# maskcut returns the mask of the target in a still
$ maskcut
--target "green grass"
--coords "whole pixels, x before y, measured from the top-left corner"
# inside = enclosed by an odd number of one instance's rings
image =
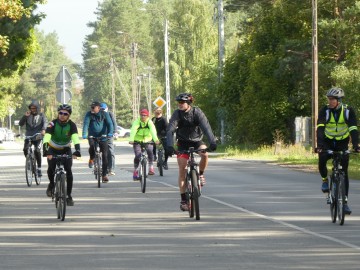
[[[264,160],[289,166],[290,167],[296,166],[297,168],[301,168],[318,173],[318,155],[313,152],[311,147],[305,147],[301,145],[290,145],[264,146],[257,147],[246,145],[228,146],[230,145],[219,145],[217,152],[220,153],[220,157],[225,157],[254,160]],[[359,155],[351,154],[349,168],[348,170],[350,179],[360,179],[360,159]],[[330,175],[332,165],[330,159],[328,162],[328,171]]]

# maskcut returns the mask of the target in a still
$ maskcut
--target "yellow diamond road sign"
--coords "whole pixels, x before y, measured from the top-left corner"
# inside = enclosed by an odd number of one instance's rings
[[[158,98],[157,97],[153,103],[156,107],[161,108],[166,105],[166,101],[160,96]]]

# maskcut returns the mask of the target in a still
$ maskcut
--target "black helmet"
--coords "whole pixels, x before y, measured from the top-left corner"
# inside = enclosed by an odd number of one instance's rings
[[[193,98],[192,94],[188,93],[183,93],[179,94],[176,98],[176,101],[184,101],[188,103],[189,104],[191,104],[193,102]]]
[[[328,91],[326,95],[328,97],[333,97],[337,99],[339,99],[345,96],[344,91],[343,89],[334,87],[329,90]]]
[[[68,111],[70,115],[72,113],[72,109],[71,105],[66,104],[62,104],[58,107],[57,111],[64,110]]]

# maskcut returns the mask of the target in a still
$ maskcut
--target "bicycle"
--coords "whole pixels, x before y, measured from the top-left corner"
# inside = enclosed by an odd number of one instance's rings
[[[107,136],[106,135],[102,135],[104,136],[98,137],[89,136],[90,139],[94,139],[95,158],[94,159],[94,167],[93,172],[95,176],[95,180],[96,178],[98,183],[98,188],[102,187],[101,186],[102,168],[102,153],[100,147],[100,140]]]
[[[51,158],[56,159],[56,165],[55,174],[54,185],[52,193],[52,199],[53,203],[55,200],[55,205],[57,212],[57,218],[63,221],[65,220],[66,210],[66,204],[67,204],[66,200],[67,196],[66,181],[66,172],[64,166],[65,163],[67,159],[71,159],[72,155],[63,154],[61,155],[56,155]]]
[[[164,164],[165,160],[164,162],[164,150],[162,144],[161,144],[157,146],[157,166],[159,171],[159,175],[162,176],[163,176]]]
[[[148,168],[148,160],[146,148],[146,144],[147,145],[151,143],[134,142],[134,144],[139,144],[141,147],[141,154],[139,162],[137,169],[138,173],[138,180],[140,180],[141,189],[142,193],[145,193],[146,189],[147,170]]]
[[[33,147],[32,141],[35,141],[41,139],[41,134],[39,133],[34,134],[34,135],[25,137],[25,140],[28,140],[28,152],[26,156],[25,167],[25,171],[27,186],[31,187],[33,179],[35,179],[36,184],[40,186],[41,178],[42,177],[38,177],[37,170],[37,164],[35,155],[35,151]]]
[[[344,156],[349,155],[350,151],[349,150],[343,151],[337,151],[327,150],[328,154],[332,156],[332,165],[333,163],[332,173],[330,177],[329,186],[329,191],[328,195],[327,200],[330,205],[330,209],[331,217],[332,222],[335,223],[338,217],[339,224],[343,226],[345,219],[345,213],[344,208],[346,203],[345,186],[345,173],[342,168],[341,163]]]
[[[201,195],[201,185],[199,175],[199,164],[195,158],[194,153],[205,152],[208,150],[206,149],[199,149],[195,150],[194,147],[190,147],[189,150],[177,151],[176,154],[188,154],[189,156],[187,163],[187,171],[185,179],[186,193],[185,191],[189,212],[189,217],[192,218],[195,216],[196,220],[200,220],[200,215],[199,198]]]

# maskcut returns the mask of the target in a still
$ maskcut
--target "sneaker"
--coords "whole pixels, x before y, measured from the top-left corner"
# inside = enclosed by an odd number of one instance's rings
[[[347,203],[346,205],[345,203],[344,208],[344,212],[346,215],[350,215],[352,212]]]
[[[90,159],[89,160],[88,164],[89,168],[93,168],[94,164],[94,160]]]
[[[163,168],[166,170],[168,170],[168,167],[167,162],[164,162],[163,164]]]
[[[153,160],[154,162],[157,161],[157,156],[154,155],[154,159]]]
[[[181,201],[180,204],[180,210],[185,211],[189,211],[189,207],[186,201]]]
[[[147,174],[151,175],[154,175],[155,174],[154,167],[151,165],[149,169],[149,173]]]
[[[108,183],[109,181],[109,179],[107,175],[103,176],[102,177],[102,182],[104,183]]]
[[[115,172],[111,170],[109,171],[109,175],[111,175],[111,176],[115,175]]]
[[[201,186],[204,186],[206,184],[206,180],[204,176],[205,175],[200,175],[199,177]]]
[[[330,205],[331,204],[330,197],[328,195],[326,198],[327,205],[328,203]]]
[[[37,171],[37,175],[38,177],[42,177],[42,175],[41,168],[38,168]]]
[[[74,202],[71,196],[68,196],[67,200],[66,198],[67,206],[74,206]]]
[[[52,197],[52,195],[54,184],[50,183],[49,183],[46,191],[46,195],[49,197]]]
[[[328,193],[329,192],[329,188],[328,181],[326,180],[324,181],[323,182],[321,188],[322,192],[324,193]]]
[[[138,171],[136,170],[134,170],[133,175],[133,179],[134,181],[138,181],[139,179],[138,180],[139,175],[138,177]]]

